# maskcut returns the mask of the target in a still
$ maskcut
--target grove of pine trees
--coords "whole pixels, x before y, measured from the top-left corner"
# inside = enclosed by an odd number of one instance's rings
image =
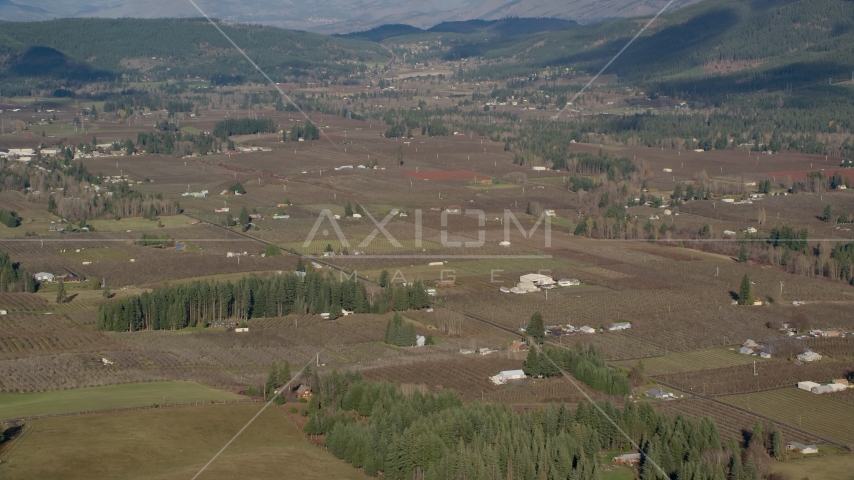
[[[414,346],[416,343],[416,330],[412,323],[404,321],[403,317],[396,311],[393,316],[389,321],[387,325],[385,337],[385,343],[398,346]]]
[[[409,397],[389,383],[367,383],[359,373],[335,373],[320,378],[308,411],[310,418],[305,427],[305,434],[326,436],[324,442],[331,452],[371,476],[382,474],[386,479],[520,479],[589,479],[601,476],[599,452],[632,449],[634,441],[646,452],[640,467],[643,479],[683,478],[701,480],[758,479],[759,475],[751,456],[745,454],[741,446],[732,442],[727,448],[721,441],[715,423],[709,419],[691,419],[678,415],[674,418],[655,411],[648,403],[636,404],[629,402],[621,410],[608,402],[599,402],[598,407],[582,402],[573,410],[562,404],[517,412],[503,404],[464,403],[450,390],[435,395],[415,392]],[[713,458],[732,458],[731,462],[715,462]],[[734,469],[739,476],[728,477]]]
[[[303,277],[290,273],[261,278],[253,275],[235,281],[217,282],[197,281],[186,284],[164,287],[104,304],[99,307],[98,326],[99,330],[120,331],[175,329],[204,325],[217,320],[234,319],[242,321],[253,318],[283,316],[290,314],[317,314],[329,312],[331,320],[340,317],[342,309],[359,313],[384,313],[388,310],[389,296],[377,298],[371,305],[362,283],[354,279],[340,281],[331,272],[327,275],[317,271],[310,271]],[[391,309],[398,311],[425,307],[429,302],[426,291],[419,281],[409,286],[393,289],[394,302]]]

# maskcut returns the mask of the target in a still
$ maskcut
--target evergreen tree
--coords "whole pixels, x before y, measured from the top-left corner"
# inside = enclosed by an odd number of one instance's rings
[[[782,458],[784,450],[783,438],[781,432],[775,427],[771,435],[769,452],[771,456],[777,459]]]
[[[240,224],[245,225],[243,226],[248,226],[251,221],[248,210],[246,206],[243,206],[239,214],[238,221],[239,219]]]
[[[738,257],[738,261],[742,263],[746,263],[748,260],[746,246],[743,242],[740,247]]]
[[[753,291],[752,284],[747,274],[745,274],[742,279],[741,286],[739,292],[738,305],[752,305],[754,301],[753,298]]]
[[[59,304],[65,302],[66,298],[66,293],[64,285],[64,282],[60,281],[58,284],[56,298],[56,303]]]
[[[528,335],[537,343],[542,343],[545,337],[545,329],[542,316],[538,311],[533,313],[528,324],[526,328]],[[532,345],[532,350],[534,349]]]
[[[380,286],[384,288],[388,286],[390,282],[390,275],[388,271],[389,270],[383,269],[380,275],[378,282]]]
[[[300,272],[305,272],[305,267],[302,261],[302,256],[298,257],[298,261],[296,266],[295,271]]]
[[[539,355],[536,348],[531,348],[528,353],[523,368],[524,374],[530,376],[535,377],[540,375],[540,369],[541,371]]]
[[[353,215],[353,211],[351,203],[348,201],[344,209],[344,216],[347,217],[352,217]]]
[[[265,390],[267,398],[271,398],[274,394],[275,390],[278,388],[279,374],[278,368],[274,362],[270,368],[267,379],[265,383]]]

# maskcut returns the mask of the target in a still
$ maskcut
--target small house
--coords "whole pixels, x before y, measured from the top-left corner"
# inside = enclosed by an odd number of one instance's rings
[[[249,329],[248,327],[237,327],[239,328],[235,328],[234,331],[240,333],[246,333],[250,330]]]
[[[641,453],[630,453],[617,456],[613,457],[613,463],[617,464],[628,465],[636,465],[640,463],[641,457]]]
[[[820,361],[822,357],[821,355],[808,349],[803,353],[796,356],[797,359],[802,362],[807,362]]]
[[[760,357],[765,359],[769,359],[773,356],[768,352],[763,352],[760,352]]]
[[[300,385],[296,390],[296,394],[298,398],[307,400],[311,399],[313,395],[311,390],[309,386],[304,385]]]
[[[663,399],[672,398],[675,396],[671,393],[667,392],[661,390],[657,388],[652,388],[644,393],[645,396],[652,398],[659,399]]]
[[[752,349],[761,347],[761,346],[751,339],[747,339],[742,345],[745,347],[751,348]]]
[[[737,351],[741,354],[749,355],[753,355],[754,354],[753,349],[750,348],[745,346],[743,346]]]
[[[546,209],[548,210],[545,210],[545,215],[548,217],[556,217],[556,213],[555,210],[550,209]]]
[[[423,347],[426,343],[426,337],[422,335],[418,335],[416,338],[416,346],[419,347]]]
[[[818,449],[816,445],[812,444],[804,444],[797,442],[788,442],[786,448],[789,451],[793,451],[798,452],[802,454],[814,454],[818,453]]]
[[[516,353],[530,350],[526,342],[520,341],[516,341],[512,342],[508,348],[509,351]]]
[[[586,334],[595,334],[596,332],[597,331],[593,328],[589,326],[583,326],[579,328],[579,331]]]

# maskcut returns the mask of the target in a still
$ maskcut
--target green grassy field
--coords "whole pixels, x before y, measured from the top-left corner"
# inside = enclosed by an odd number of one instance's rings
[[[811,480],[854,480],[854,455],[833,455],[795,459],[783,462],[772,462],[771,469],[773,472],[788,475],[788,478],[797,479],[809,478]]]
[[[742,354],[722,348],[714,348],[642,359],[644,371],[647,375],[653,376],[727,367],[752,364],[753,361],[762,362],[767,360]],[[621,366],[628,368],[635,365],[637,361],[614,362]]]
[[[723,401],[750,410],[803,429],[847,445],[854,445],[854,431],[850,427],[850,422],[842,419],[854,419],[854,405],[825,395],[817,395],[793,387],[756,393],[724,396],[718,398]]]
[[[91,262],[127,262],[132,258],[125,253],[116,249],[108,247],[97,247],[95,248],[69,249],[65,249],[59,253],[67,258],[80,263],[88,261]]]
[[[212,389],[190,382],[148,382],[34,393],[0,393],[0,416],[5,419],[36,415],[150,405],[154,404],[237,399],[238,395]]]
[[[0,471],[3,478],[16,479],[40,478],[87,479],[97,478],[148,479],[192,478],[261,408],[260,404],[208,405],[41,419],[27,423],[28,430],[12,446],[11,452],[3,456]],[[262,479],[270,478],[327,479],[351,479],[366,478],[360,472],[309,444],[285,415],[271,406],[227,448],[198,478],[207,480],[243,478]]]

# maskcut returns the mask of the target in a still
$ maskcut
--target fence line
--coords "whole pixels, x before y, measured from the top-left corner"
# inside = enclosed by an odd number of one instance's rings
[[[220,404],[258,403],[264,401],[264,399],[235,399],[233,400],[216,400],[159,404],[155,404],[139,406],[108,409],[87,410],[74,412],[69,412],[50,414],[44,414],[20,417],[0,420],[0,422],[17,422],[44,418],[87,415],[102,413],[108,413],[128,411],[175,407]]]

